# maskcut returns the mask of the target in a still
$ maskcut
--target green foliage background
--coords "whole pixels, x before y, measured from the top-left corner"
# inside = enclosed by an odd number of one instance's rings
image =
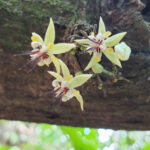
[[[99,129],[81,128],[77,128],[61,126],[52,125],[46,124],[24,123],[24,122],[2,121],[0,123],[0,150],[57,150],[55,149],[62,150],[149,150],[150,148],[150,131],[144,131],[146,132],[138,131],[115,131],[107,129]]]

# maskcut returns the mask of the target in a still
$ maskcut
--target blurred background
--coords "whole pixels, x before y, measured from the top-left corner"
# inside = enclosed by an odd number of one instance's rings
[[[46,124],[42,124],[28,123],[17,121],[9,121],[3,120],[1,121],[0,122],[0,150],[57,150],[112,150],[150,150],[150,131],[123,131],[125,130],[116,131],[109,129],[99,129],[81,128],[77,128],[61,126],[52,125]]]

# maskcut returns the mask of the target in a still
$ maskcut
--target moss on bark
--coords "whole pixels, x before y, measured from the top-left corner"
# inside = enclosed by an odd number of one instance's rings
[[[39,0],[10,0],[6,1],[4,0],[0,0],[0,32],[0,44],[5,50],[10,52],[13,51],[23,51],[29,48],[30,38],[31,32],[36,32],[42,35],[43,36],[44,34],[49,21],[49,18],[52,17],[55,23],[61,26],[75,23],[77,19],[77,17],[79,21],[81,17],[83,21],[82,10],[82,5],[84,8],[85,2],[85,0],[80,1],[68,0],[43,0],[45,1]]]

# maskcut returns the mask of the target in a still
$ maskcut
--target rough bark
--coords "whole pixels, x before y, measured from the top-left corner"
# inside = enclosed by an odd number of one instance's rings
[[[150,128],[150,78],[150,61],[149,42],[150,34],[148,22],[145,22],[140,12],[145,6],[138,0],[130,0],[126,2],[122,0],[100,0],[95,0],[95,3],[90,4],[90,0],[84,1],[78,1],[74,5],[73,1],[58,1],[58,3],[38,0],[32,1],[6,1],[1,0],[0,3],[0,59],[0,119],[19,120],[34,122],[39,122],[63,125],[99,128],[99,127],[116,129],[139,130],[149,130]],[[93,77],[90,81],[80,88],[82,94],[84,98],[84,113],[80,109],[79,103],[74,99],[67,102],[59,104],[52,96],[49,97],[45,96],[45,92],[52,90],[51,83],[53,79],[46,71],[55,68],[51,65],[50,67],[37,68],[31,73],[27,75],[24,71],[20,71],[17,69],[26,63],[26,58],[22,57],[13,57],[13,54],[19,53],[29,48],[30,40],[30,33],[33,31],[40,33],[41,35],[45,32],[49,16],[53,17],[56,24],[56,30],[57,42],[62,41],[75,34],[80,35],[80,31],[90,27],[83,25],[79,25],[74,30],[74,24],[69,28],[69,24],[75,23],[77,18],[80,23],[88,22],[93,23],[97,23],[99,19],[99,14],[103,17],[108,29],[112,30],[114,33],[119,32],[124,30],[128,32],[127,38],[125,40],[132,48],[132,55],[129,61],[123,63],[123,69],[118,71],[127,79],[131,82],[119,81],[116,83],[110,84],[108,78],[105,82],[103,91],[98,90],[98,81],[96,77]],[[73,74],[86,66],[89,60],[89,55],[73,56],[68,53],[60,56],[70,68]],[[103,59],[104,66],[111,68],[110,64],[107,60]],[[77,9],[79,11],[75,13]]]

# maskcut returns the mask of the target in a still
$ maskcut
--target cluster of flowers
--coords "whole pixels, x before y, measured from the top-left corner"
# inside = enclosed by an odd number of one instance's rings
[[[54,44],[55,38],[55,29],[54,24],[52,19],[51,17],[45,36],[44,41],[39,34],[33,33],[32,34],[31,41],[32,39],[31,45],[33,49],[32,51],[28,51],[20,55],[28,55],[32,58],[28,61],[28,63],[32,62],[34,63],[33,68],[29,71],[33,70],[36,65],[41,66],[45,65],[49,66],[51,62],[52,63],[53,63],[56,69],[56,72],[50,71],[47,72],[55,78],[56,79],[52,81],[52,85],[54,89],[51,93],[55,94],[55,97],[61,99],[64,103],[74,97],[79,101],[82,111],[83,109],[83,99],[79,91],[74,88],[76,88],[82,85],[88,80],[92,77],[92,74],[83,74],[77,75],[74,77],[70,73],[69,69],[68,68],[62,60],[58,59],[55,55],[65,53],[71,50],[72,49],[76,48],[76,44],[72,43],[73,44],[67,43],[62,43]],[[90,68],[92,69],[94,73],[99,74],[97,73],[102,73],[104,69],[102,65],[98,63],[101,61],[102,52],[112,63],[121,67],[121,64],[119,60],[124,61],[128,60],[130,55],[131,51],[130,47],[124,42],[119,43],[126,34],[126,32],[124,32],[111,36],[111,32],[110,31],[106,31],[104,23],[101,17],[100,18],[98,34],[96,36],[93,32],[92,34],[83,39],[76,40],[74,41],[83,47],[85,47],[84,51],[90,53],[88,54],[92,55],[91,59],[89,63],[85,69],[85,71],[89,70]]]

